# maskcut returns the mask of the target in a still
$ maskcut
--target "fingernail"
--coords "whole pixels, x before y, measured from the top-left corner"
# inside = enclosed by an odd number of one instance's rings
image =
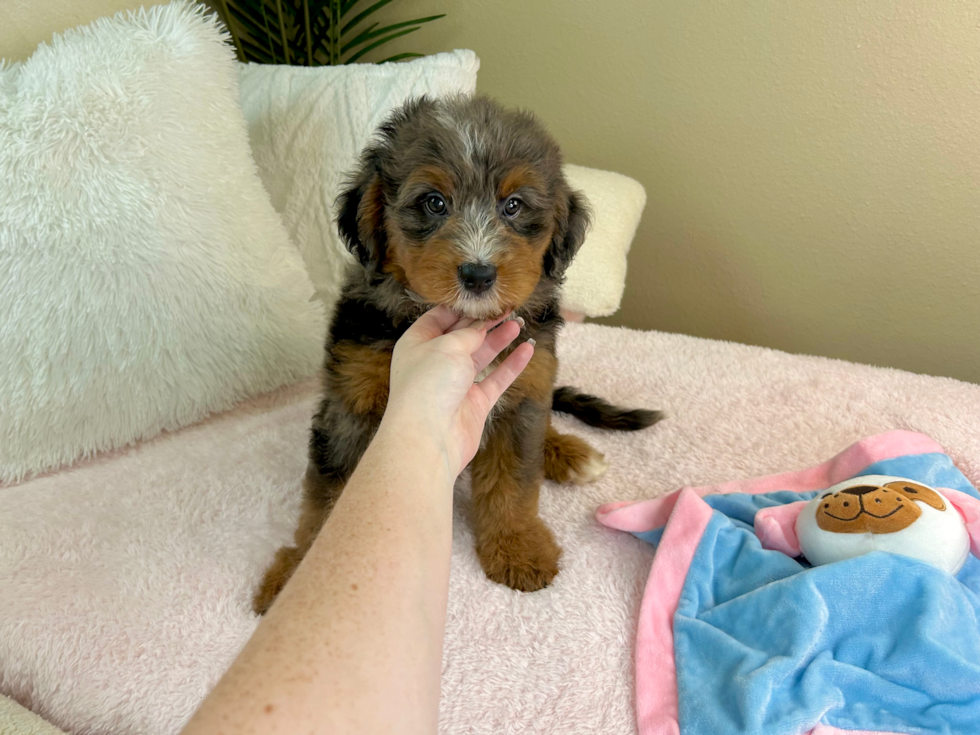
[[[482,330],[486,325],[486,321],[484,320],[480,320],[482,321],[474,322],[470,327],[478,330]]]
[[[527,343],[531,345],[532,347],[536,345],[536,340],[532,338],[527,340]]]
[[[525,321],[522,317],[518,316],[515,320],[519,325],[522,329],[525,325]]]

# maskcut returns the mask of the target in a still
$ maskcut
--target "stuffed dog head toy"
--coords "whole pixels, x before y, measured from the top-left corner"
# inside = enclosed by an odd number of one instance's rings
[[[809,500],[761,510],[756,515],[755,528],[764,548],[778,550],[795,557],[802,555],[814,566],[839,561],[877,550],[909,556],[953,574],[961,569],[971,551],[980,557],[980,500],[951,489],[938,490],[905,478],[875,475],[867,475],[839,483]]]

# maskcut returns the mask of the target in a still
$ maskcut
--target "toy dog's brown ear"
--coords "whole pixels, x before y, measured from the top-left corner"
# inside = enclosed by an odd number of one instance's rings
[[[912,500],[923,502],[936,510],[942,511],[946,509],[946,505],[941,496],[931,489],[920,484],[909,481],[893,481],[885,485],[885,487],[899,493]]]

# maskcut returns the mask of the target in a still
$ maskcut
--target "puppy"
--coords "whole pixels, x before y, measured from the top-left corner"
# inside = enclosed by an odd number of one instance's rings
[[[280,549],[253,601],[256,612],[264,613],[308,550],[379,425],[387,401],[390,361],[395,342],[415,319],[434,305],[443,304],[462,316],[489,320],[511,310],[525,321],[521,337],[536,339],[535,353],[528,366],[501,398],[488,421],[472,470],[472,518],[478,557],[488,578],[517,590],[535,591],[549,584],[557,573],[561,551],[550,530],[537,515],[539,487],[544,477],[557,482],[586,483],[607,469],[602,455],[579,438],[558,433],[550,424],[551,410],[569,413],[594,426],[633,431],[657,422],[659,412],[620,409],[569,388],[553,389],[557,365],[554,341],[562,324],[558,289],[590,223],[587,202],[564,180],[559,146],[529,113],[506,110],[486,98],[459,97],[445,100],[421,99],[409,102],[382,124],[336,204],[340,235],[357,260],[348,273],[326,342],[324,396],[312,426],[302,515],[293,546]],[[491,368],[511,352],[506,349]]]

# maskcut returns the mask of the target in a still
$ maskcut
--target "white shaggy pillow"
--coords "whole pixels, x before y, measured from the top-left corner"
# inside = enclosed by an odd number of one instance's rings
[[[241,64],[241,100],[254,157],[264,184],[294,243],[299,247],[320,299],[332,305],[338,296],[346,266],[352,259],[339,237],[333,222],[333,207],[345,175],[353,169],[358,156],[380,123],[396,108],[412,97],[474,93],[480,61],[471,50],[457,50],[402,63],[365,64],[331,67],[308,67]]]
[[[54,38],[24,63],[0,68],[0,484],[199,420],[210,412],[225,409],[247,396],[272,389],[316,372],[320,360],[323,316],[306,273],[264,191],[251,158],[237,91],[237,62],[218,25],[190,3],[182,2],[104,19]]]

